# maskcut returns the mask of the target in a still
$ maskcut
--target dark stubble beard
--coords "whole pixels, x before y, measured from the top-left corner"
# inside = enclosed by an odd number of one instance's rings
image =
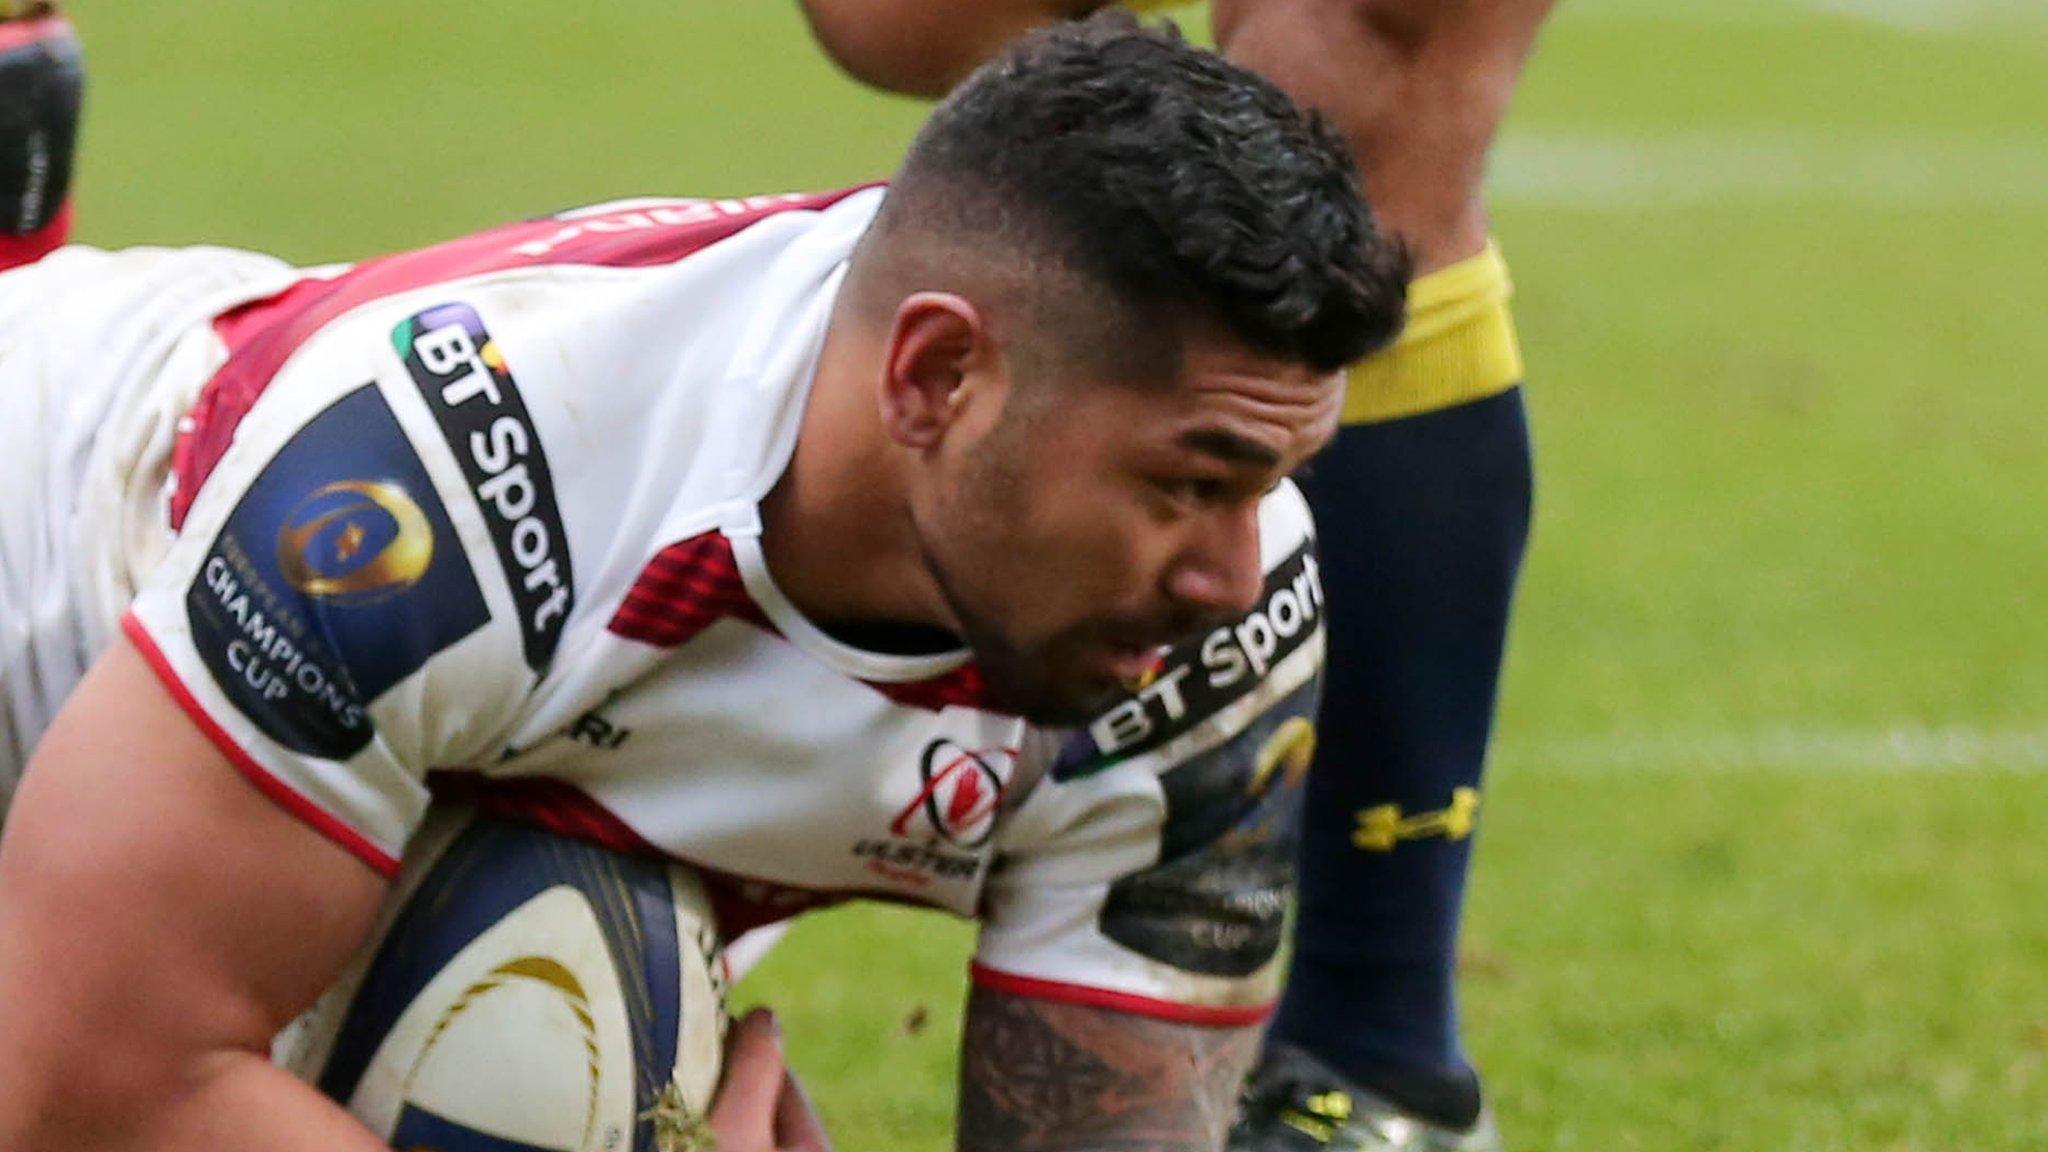
[[[926,544],[922,546],[924,561],[982,675],[993,707],[1043,727],[1070,727],[1084,724],[1115,704],[1124,691],[1112,683],[1096,687],[1081,682],[1079,675],[1062,684],[1048,655],[1058,642],[1050,642],[1035,653],[1013,642],[997,623],[973,607],[963,595],[947,565]]]
[[[1027,501],[1023,462],[1040,449],[1034,430],[1043,411],[1028,395],[1015,395],[950,491],[943,507],[934,510],[938,523],[913,523],[922,559],[983,676],[992,706],[1046,728],[1084,724],[1117,702],[1124,692],[1117,684],[1090,685],[1078,671],[1061,678],[1057,653],[1078,640],[1075,628],[1030,647],[1019,644],[995,613],[980,610],[967,590],[981,583],[968,579],[975,564],[1003,554],[1010,529],[1025,517]]]

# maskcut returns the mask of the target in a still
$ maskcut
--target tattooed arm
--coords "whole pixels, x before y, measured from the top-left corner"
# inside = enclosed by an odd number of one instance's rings
[[[1221,1149],[1238,1087],[1258,1048],[1258,1027],[1213,1027],[1174,1023],[1102,1008],[1059,1003],[976,986],[970,997],[963,1041],[957,1148],[962,1152],[1192,1152]]]

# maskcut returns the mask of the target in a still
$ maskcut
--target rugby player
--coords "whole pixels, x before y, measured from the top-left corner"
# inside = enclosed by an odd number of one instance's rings
[[[936,109],[890,185],[815,196],[621,202],[535,220],[348,267],[304,269],[225,249],[57,252],[0,278],[1,620],[8,626],[0,780],[30,752],[0,843],[0,1140],[9,1151],[370,1149],[377,1141],[332,1103],[267,1062],[271,1035],[317,996],[363,940],[410,835],[435,796],[457,791],[491,815],[698,867],[727,934],[825,902],[872,895],[982,919],[962,1053],[961,1148],[1217,1148],[1272,997],[1322,650],[1322,596],[1305,505],[1285,478],[1336,433],[1344,367],[1395,335],[1407,260],[1376,232],[1342,143],[1265,80],[1119,17],[1038,32],[1007,50]]]
[[[1480,185],[1487,151],[1551,0],[1211,0],[1211,21],[1219,49],[1333,119],[1353,149],[1378,220],[1413,253],[1420,276],[1410,289],[1410,321],[1399,344],[1355,368],[1338,439],[1300,481],[1322,527],[1325,576],[1334,601],[1328,698],[1306,810],[1294,967],[1235,1141],[1240,1148],[1495,1148],[1499,1140],[1458,1037],[1454,999],[1456,939],[1512,593],[1529,527],[1530,447],[1520,394],[1522,359],[1509,315],[1507,269],[1489,234]],[[937,95],[1017,32],[1101,8],[1104,0],[801,0],[821,44],[854,77],[898,92]]]

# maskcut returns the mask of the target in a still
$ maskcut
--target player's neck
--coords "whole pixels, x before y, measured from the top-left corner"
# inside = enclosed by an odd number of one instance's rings
[[[762,503],[763,551],[773,577],[785,596],[814,623],[895,623],[947,627],[942,599],[923,562],[892,443],[881,428],[872,379],[875,350],[857,333],[837,325],[826,341],[789,466]]]

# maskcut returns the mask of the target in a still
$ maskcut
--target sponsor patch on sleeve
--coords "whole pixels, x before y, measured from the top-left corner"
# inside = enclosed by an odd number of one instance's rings
[[[1102,934],[1132,951],[1190,973],[1226,977],[1251,976],[1278,954],[1293,882],[1304,780],[1313,755],[1320,680],[1313,680],[1283,698],[1232,739],[1161,776],[1167,810],[1158,864],[1113,883],[1099,918]]]
[[[365,707],[488,619],[489,612],[444,507],[396,420],[373,384],[365,384],[323,411],[289,440],[247,489],[214,540],[186,598],[187,617],[199,656],[233,705],[274,741],[297,752],[341,760],[364,748],[374,732]]]
[[[432,308],[403,321],[392,331],[393,344],[430,408],[477,499],[517,609],[525,664],[538,676],[550,665],[575,596],[567,543],[548,464],[529,413],[500,348],[473,307],[452,302]]]
[[[1052,770],[1056,780],[1084,777],[1167,744],[1259,687],[1270,672],[1320,632],[1324,597],[1313,541],[1306,541],[1268,573],[1259,604],[1245,617],[1171,648],[1149,683],[1067,738]]]

